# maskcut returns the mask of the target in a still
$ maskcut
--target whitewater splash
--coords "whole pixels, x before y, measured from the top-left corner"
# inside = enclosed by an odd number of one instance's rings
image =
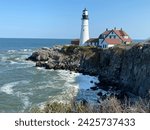
[[[3,75],[0,79],[0,112],[27,112],[32,106],[41,104],[45,104],[45,102],[50,101],[58,101],[65,102],[69,101],[75,96],[82,97],[90,101],[92,101],[97,100],[92,98],[93,97],[97,98],[96,97],[96,93],[90,92],[90,87],[96,86],[95,85],[95,83],[99,82],[97,77],[85,75],[82,74],[64,70],[47,70],[43,68],[35,67],[35,63],[28,61],[24,60],[32,54],[31,50],[25,50],[12,50],[1,53],[0,54],[0,74]]]
[[[0,91],[5,93],[8,94],[13,94],[13,87],[19,83],[16,82],[11,82],[13,83],[4,84],[0,89]]]
[[[14,89],[12,88],[20,84],[29,84],[29,81],[24,80],[22,81],[18,81],[5,84],[0,88],[0,91],[10,95],[13,94],[14,94]]]
[[[29,96],[28,98],[29,94],[32,95],[30,91],[30,93],[27,92],[27,93],[20,92],[22,91],[16,89],[17,86],[29,84],[29,81],[23,80],[22,81],[18,81],[5,84],[1,87],[0,88],[0,92],[1,94],[4,93],[10,96],[7,97],[11,96],[16,97],[20,100],[21,100],[21,101],[23,105],[22,111],[21,109],[20,112],[22,112],[31,105],[30,101],[29,100]],[[14,103],[16,102],[14,101],[13,101]]]
[[[98,95],[97,97],[97,95],[98,91],[94,91],[90,90],[90,88],[95,86],[95,83],[99,83],[98,77],[86,75],[80,74],[82,73],[77,73],[69,71],[63,70],[56,70],[57,73],[58,71],[60,78],[66,81],[64,82],[66,83],[62,84],[62,88],[64,88],[64,91],[59,95],[53,96],[49,96],[49,102],[62,102],[66,103],[69,102],[75,97],[80,100],[80,99],[84,99],[88,101],[89,102],[97,102]]]

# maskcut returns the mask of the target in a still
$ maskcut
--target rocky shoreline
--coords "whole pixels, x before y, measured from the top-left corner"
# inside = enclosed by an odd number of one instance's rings
[[[148,42],[143,44],[138,44],[131,46],[117,46],[113,48],[106,49],[102,49],[94,47],[67,46],[57,46],[53,48],[44,48],[40,49],[32,54],[27,60],[35,61],[37,67],[43,67],[46,69],[57,69],[68,70],[99,77],[100,83],[91,89],[95,90],[100,89],[106,90],[108,92],[118,92],[120,93],[115,95],[110,93],[110,96],[115,96],[120,99],[126,98],[135,98],[139,97],[146,98],[150,99],[150,43]],[[97,94],[101,99],[107,96],[100,93]]]

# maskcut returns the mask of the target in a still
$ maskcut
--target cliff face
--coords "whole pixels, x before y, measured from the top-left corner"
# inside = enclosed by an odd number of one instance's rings
[[[133,93],[142,97],[144,97],[149,96],[150,90],[150,44],[137,44],[132,47],[128,47],[120,46],[112,48],[102,50],[97,48],[91,47],[84,47],[70,46],[58,47],[51,49],[45,48],[33,53],[28,59],[36,62],[36,66],[44,67],[47,69],[67,69],[92,75],[99,75],[101,82],[107,84],[111,85],[113,84],[120,87],[125,90]]]
[[[138,44],[130,48],[116,48],[105,50],[102,52],[101,57],[103,57],[101,61],[100,59],[100,66],[99,74],[103,81],[108,82],[115,84],[117,84],[124,89],[142,97],[145,97],[149,95],[150,87],[150,44]]]
[[[119,82],[123,84],[124,86],[128,86],[129,88],[132,92],[137,94],[143,97],[146,96],[148,96],[150,93],[150,44],[140,45],[140,44],[133,47],[129,50],[127,50],[123,57],[121,68],[120,78]]]

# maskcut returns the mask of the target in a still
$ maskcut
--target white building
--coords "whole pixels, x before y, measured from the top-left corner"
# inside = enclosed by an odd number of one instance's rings
[[[88,11],[86,8],[83,10],[82,19],[81,31],[80,38],[80,46],[85,46],[86,45],[86,41],[89,40],[89,20],[88,15]]]
[[[91,39],[87,40],[87,43],[86,41],[87,45],[92,46],[96,46],[102,48],[107,48],[115,46],[113,45],[124,44],[129,44],[133,41],[132,40],[126,32],[121,29],[123,28],[119,29],[113,28],[115,29],[110,30],[106,29],[106,31],[101,34],[100,35],[98,38],[89,38]]]

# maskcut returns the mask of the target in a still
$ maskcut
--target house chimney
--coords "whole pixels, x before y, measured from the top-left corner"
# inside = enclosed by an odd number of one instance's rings
[[[114,27],[114,30],[116,30],[116,27]]]
[[[106,28],[106,31],[108,31],[108,28]]]
[[[120,30],[122,31],[122,27]]]

